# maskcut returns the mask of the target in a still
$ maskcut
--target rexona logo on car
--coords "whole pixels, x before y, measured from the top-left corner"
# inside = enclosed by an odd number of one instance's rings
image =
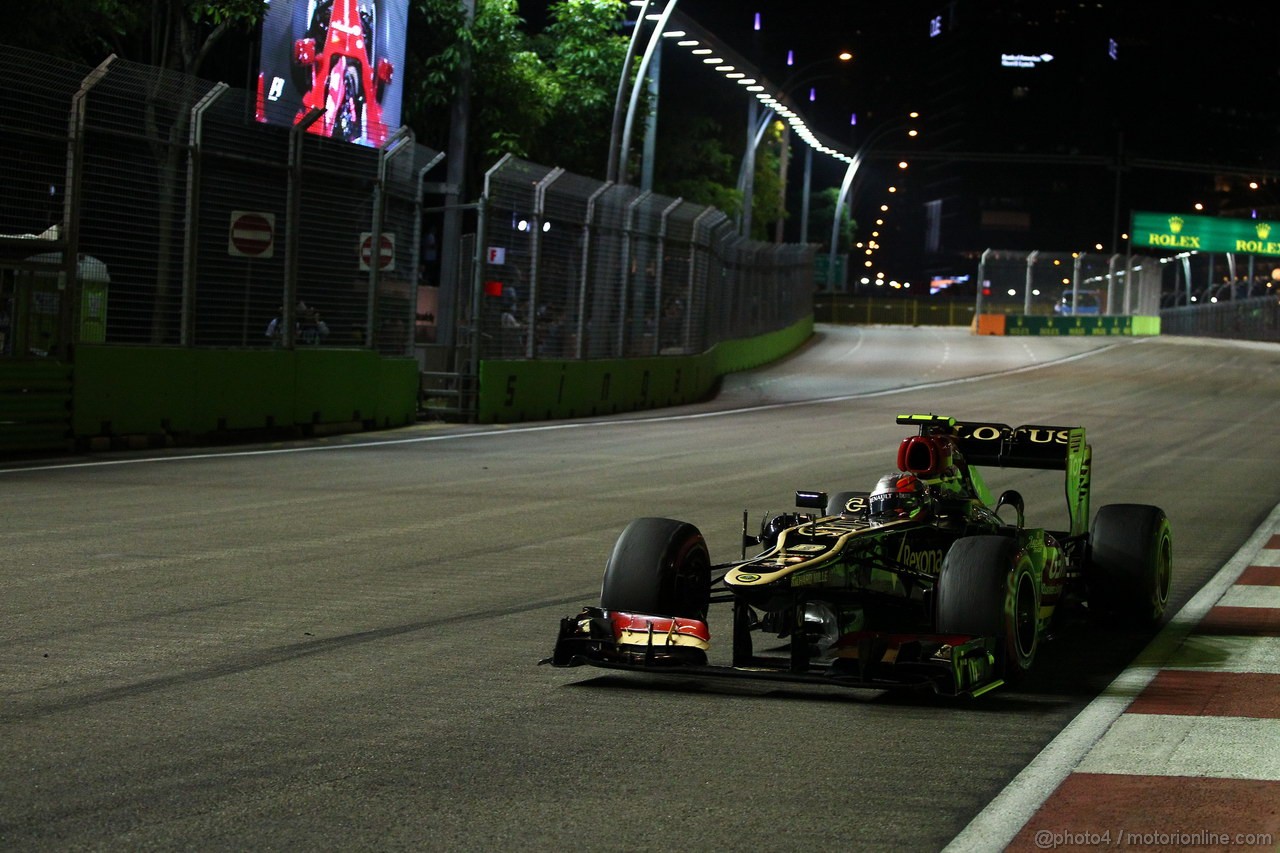
[[[903,537],[898,550],[897,558],[898,562],[909,568],[928,573],[937,574],[941,569],[943,557],[943,551],[938,548],[918,551],[913,550],[907,537]]]

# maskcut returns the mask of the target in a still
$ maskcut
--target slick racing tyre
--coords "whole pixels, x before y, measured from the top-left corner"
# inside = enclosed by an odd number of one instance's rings
[[[709,552],[700,531],[691,524],[665,518],[648,517],[633,520],[619,537],[606,566],[601,592],[600,605],[602,609],[705,620],[709,604],[710,564]]]
[[[941,634],[955,634],[994,638],[1000,641],[998,667],[1005,681],[1015,681],[1031,668],[1038,648],[1039,588],[1029,556],[1018,548],[1014,540],[1001,536],[973,536],[957,540],[949,550],[943,562],[936,585],[936,631]]]
[[[1095,516],[1090,530],[1089,595],[1091,609],[1096,608],[1103,614],[1143,628],[1158,624],[1167,605],[1172,573],[1171,526],[1165,514],[1159,507],[1136,504],[1113,504],[1101,507]]]

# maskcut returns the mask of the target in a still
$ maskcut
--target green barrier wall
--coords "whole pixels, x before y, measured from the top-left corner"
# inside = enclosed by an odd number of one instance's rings
[[[71,447],[72,373],[70,366],[51,360],[17,361],[0,361],[0,453],[42,450],[67,450]]]
[[[1158,335],[1160,331],[1160,318],[1156,316],[1099,315],[1066,317],[1031,315],[1008,315],[1005,320],[1004,335],[1069,336],[1123,335]]]
[[[329,349],[246,351],[80,345],[76,351],[72,390],[73,406],[72,429],[76,438],[162,434],[192,436],[225,431],[347,425],[353,428],[381,428],[415,423],[419,367],[413,358],[384,358],[370,351]]]
[[[791,352],[806,341],[814,332],[812,315],[786,329],[752,338],[723,342],[707,352],[694,355],[582,361],[537,360],[486,360],[481,363],[478,420],[482,423],[508,423],[534,420],[587,417],[685,404],[706,398],[720,376],[765,364]]]

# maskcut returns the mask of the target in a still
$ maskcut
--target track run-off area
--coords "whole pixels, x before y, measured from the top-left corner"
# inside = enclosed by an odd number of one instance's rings
[[[599,419],[499,426],[433,424],[311,441],[0,462],[0,847],[6,850],[173,849],[457,850],[676,847],[683,850],[1273,849],[1280,840],[1280,515],[1280,346],[1181,338],[1012,338],[971,336],[966,329],[819,326],[812,342],[780,363],[726,378],[715,398],[696,405]],[[635,516],[663,515],[698,525],[717,563],[739,557],[742,519],[791,509],[796,489],[868,489],[895,464],[900,412],[931,412],[967,420],[1084,426],[1093,447],[1092,503],[1157,503],[1173,522],[1175,580],[1166,624],[1156,631],[1070,623],[1043,649],[1028,680],[972,700],[948,701],[909,694],[680,679],[536,665],[550,653],[560,619],[597,600],[604,563],[620,530]],[[1025,496],[1028,524],[1055,527],[1065,518],[1062,472],[983,469],[992,491],[1015,487]],[[728,654],[721,625],[713,620],[713,654]]]

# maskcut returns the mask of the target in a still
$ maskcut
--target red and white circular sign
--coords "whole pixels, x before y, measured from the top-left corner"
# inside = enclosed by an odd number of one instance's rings
[[[228,253],[233,256],[255,258],[272,258],[274,253],[274,233],[275,217],[272,213],[249,211],[231,211],[228,246]]]
[[[393,232],[383,232],[380,239],[378,266],[380,271],[394,270],[394,262],[395,244]],[[366,271],[371,268],[373,237],[371,232],[361,233],[360,254],[360,269]]]

